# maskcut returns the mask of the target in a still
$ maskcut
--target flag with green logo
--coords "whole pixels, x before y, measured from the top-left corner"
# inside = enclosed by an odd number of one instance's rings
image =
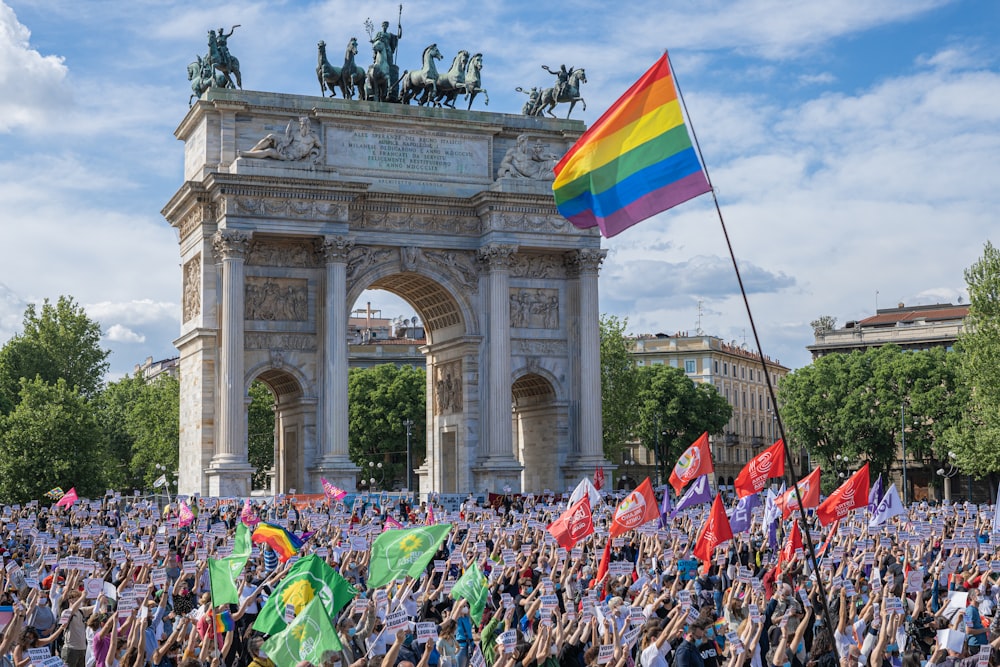
[[[479,569],[476,563],[472,563],[455,584],[450,594],[453,600],[464,599],[468,602],[471,616],[477,626],[481,625],[483,615],[489,592],[486,578]]]
[[[214,607],[227,604],[239,604],[239,593],[232,576],[230,565],[225,561],[208,558],[208,566],[212,603]]]
[[[452,528],[452,524],[438,524],[384,532],[373,542],[369,567],[369,578],[367,584],[369,589],[377,588],[395,579],[407,576],[418,578]]]
[[[233,549],[230,556],[220,559],[228,564],[232,571],[232,577],[234,580],[241,575],[251,552],[251,546],[250,531],[246,525],[241,522],[237,524],[234,540]]]
[[[284,620],[287,605],[292,605],[296,616],[315,598],[320,598],[328,616],[333,617],[357,595],[357,590],[345,579],[316,554],[310,554],[294,563],[262,607],[252,629],[268,634],[274,634],[287,626]]]
[[[320,598],[315,596],[287,627],[272,636],[263,644],[262,648],[267,657],[278,667],[294,667],[305,660],[314,665],[323,665],[323,654],[329,651],[342,651],[342,645]]]

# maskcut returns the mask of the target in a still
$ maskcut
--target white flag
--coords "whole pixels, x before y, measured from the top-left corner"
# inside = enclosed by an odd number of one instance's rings
[[[992,528],[992,532],[995,534],[1000,533],[1000,486],[998,486],[998,493],[996,506],[993,521]]]
[[[584,478],[577,486],[572,493],[568,501],[568,506],[572,506],[586,495],[589,499],[589,503],[592,509],[600,502],[601,498],[600,493],[593,485],[589,478]]]
[[[870,528],[881,526],[894,516],[906,514],[906,510],[903,506],[897,490],[894,483],[892,484],[878,505],[874,514],[869,523]]]
[[[153,488],[158,488],[166,484],[166,478],[165,474],[161,474],[152,484]]]

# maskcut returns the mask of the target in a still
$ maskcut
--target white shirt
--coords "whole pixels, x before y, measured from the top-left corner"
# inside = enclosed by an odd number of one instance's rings
[[[658,647],[655,641],[646,648],[642,650],[640,657],[640,665],[643,667],[669,667],[666,658],[671,649],[669,642],[664,642],[663,647]]]

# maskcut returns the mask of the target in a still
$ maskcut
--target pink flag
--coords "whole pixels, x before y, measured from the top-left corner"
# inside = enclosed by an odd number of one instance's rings
[[[252,510],[249,498],[246,499],[240,516],[242,523],[252,529],[260,522],[260,519],[254,511]]]
[[[55,507],[70,507],[78,500],[78,496],[74,486],[63,495],[55,505]]]
[[[338,501],[346,497],[347,493],[345,490],[341,489],[327,481],[326,479],[321,477],[321,481],[324,493],[329,500]]]
[[[184,501],[180,501],[178,513],[179,519],[179,526],[184,527],[190,525],[194,519],[194,515],[192,511]]]
[[[427,526],[435,525],[436,522],[433,511],[433,506],[428,503],[428,508],[427,512],[426,523]]]
[[[387,515],[383,527],[383,532],[394,529],[403,529],[403,526],[400,522],[390,515]]]

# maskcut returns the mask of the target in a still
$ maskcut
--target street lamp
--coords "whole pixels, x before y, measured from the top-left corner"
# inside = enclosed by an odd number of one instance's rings
[[[948,454],[949,459],[947,468],[942,467],[935,472],[943,478],[944,501],[951,501],[951,479],[957,475],[959,471],[953,462],[955,455],[954,451],[949,451]]]
[[[406,432],[406,488],[408,493],[413,493],[412,480],[411,447],[411,429],[414,423],[411,419],[408,418],[403,420],[402,424],[404,425]]]
[[[907,461],[905,434],[905,402],[901,402],[901,437],[902,459],[902,501],[904,508],[907,504],[907,469],[906,465]]]
[[[369,472],[370,476],[369,480],[370,486],[370,490],[374,492],[376,480],[374,476],[376,471],[379,473],[379,485],[384,488],[384,476],[383,463],[381,462],[377,463],[369,461]]]

